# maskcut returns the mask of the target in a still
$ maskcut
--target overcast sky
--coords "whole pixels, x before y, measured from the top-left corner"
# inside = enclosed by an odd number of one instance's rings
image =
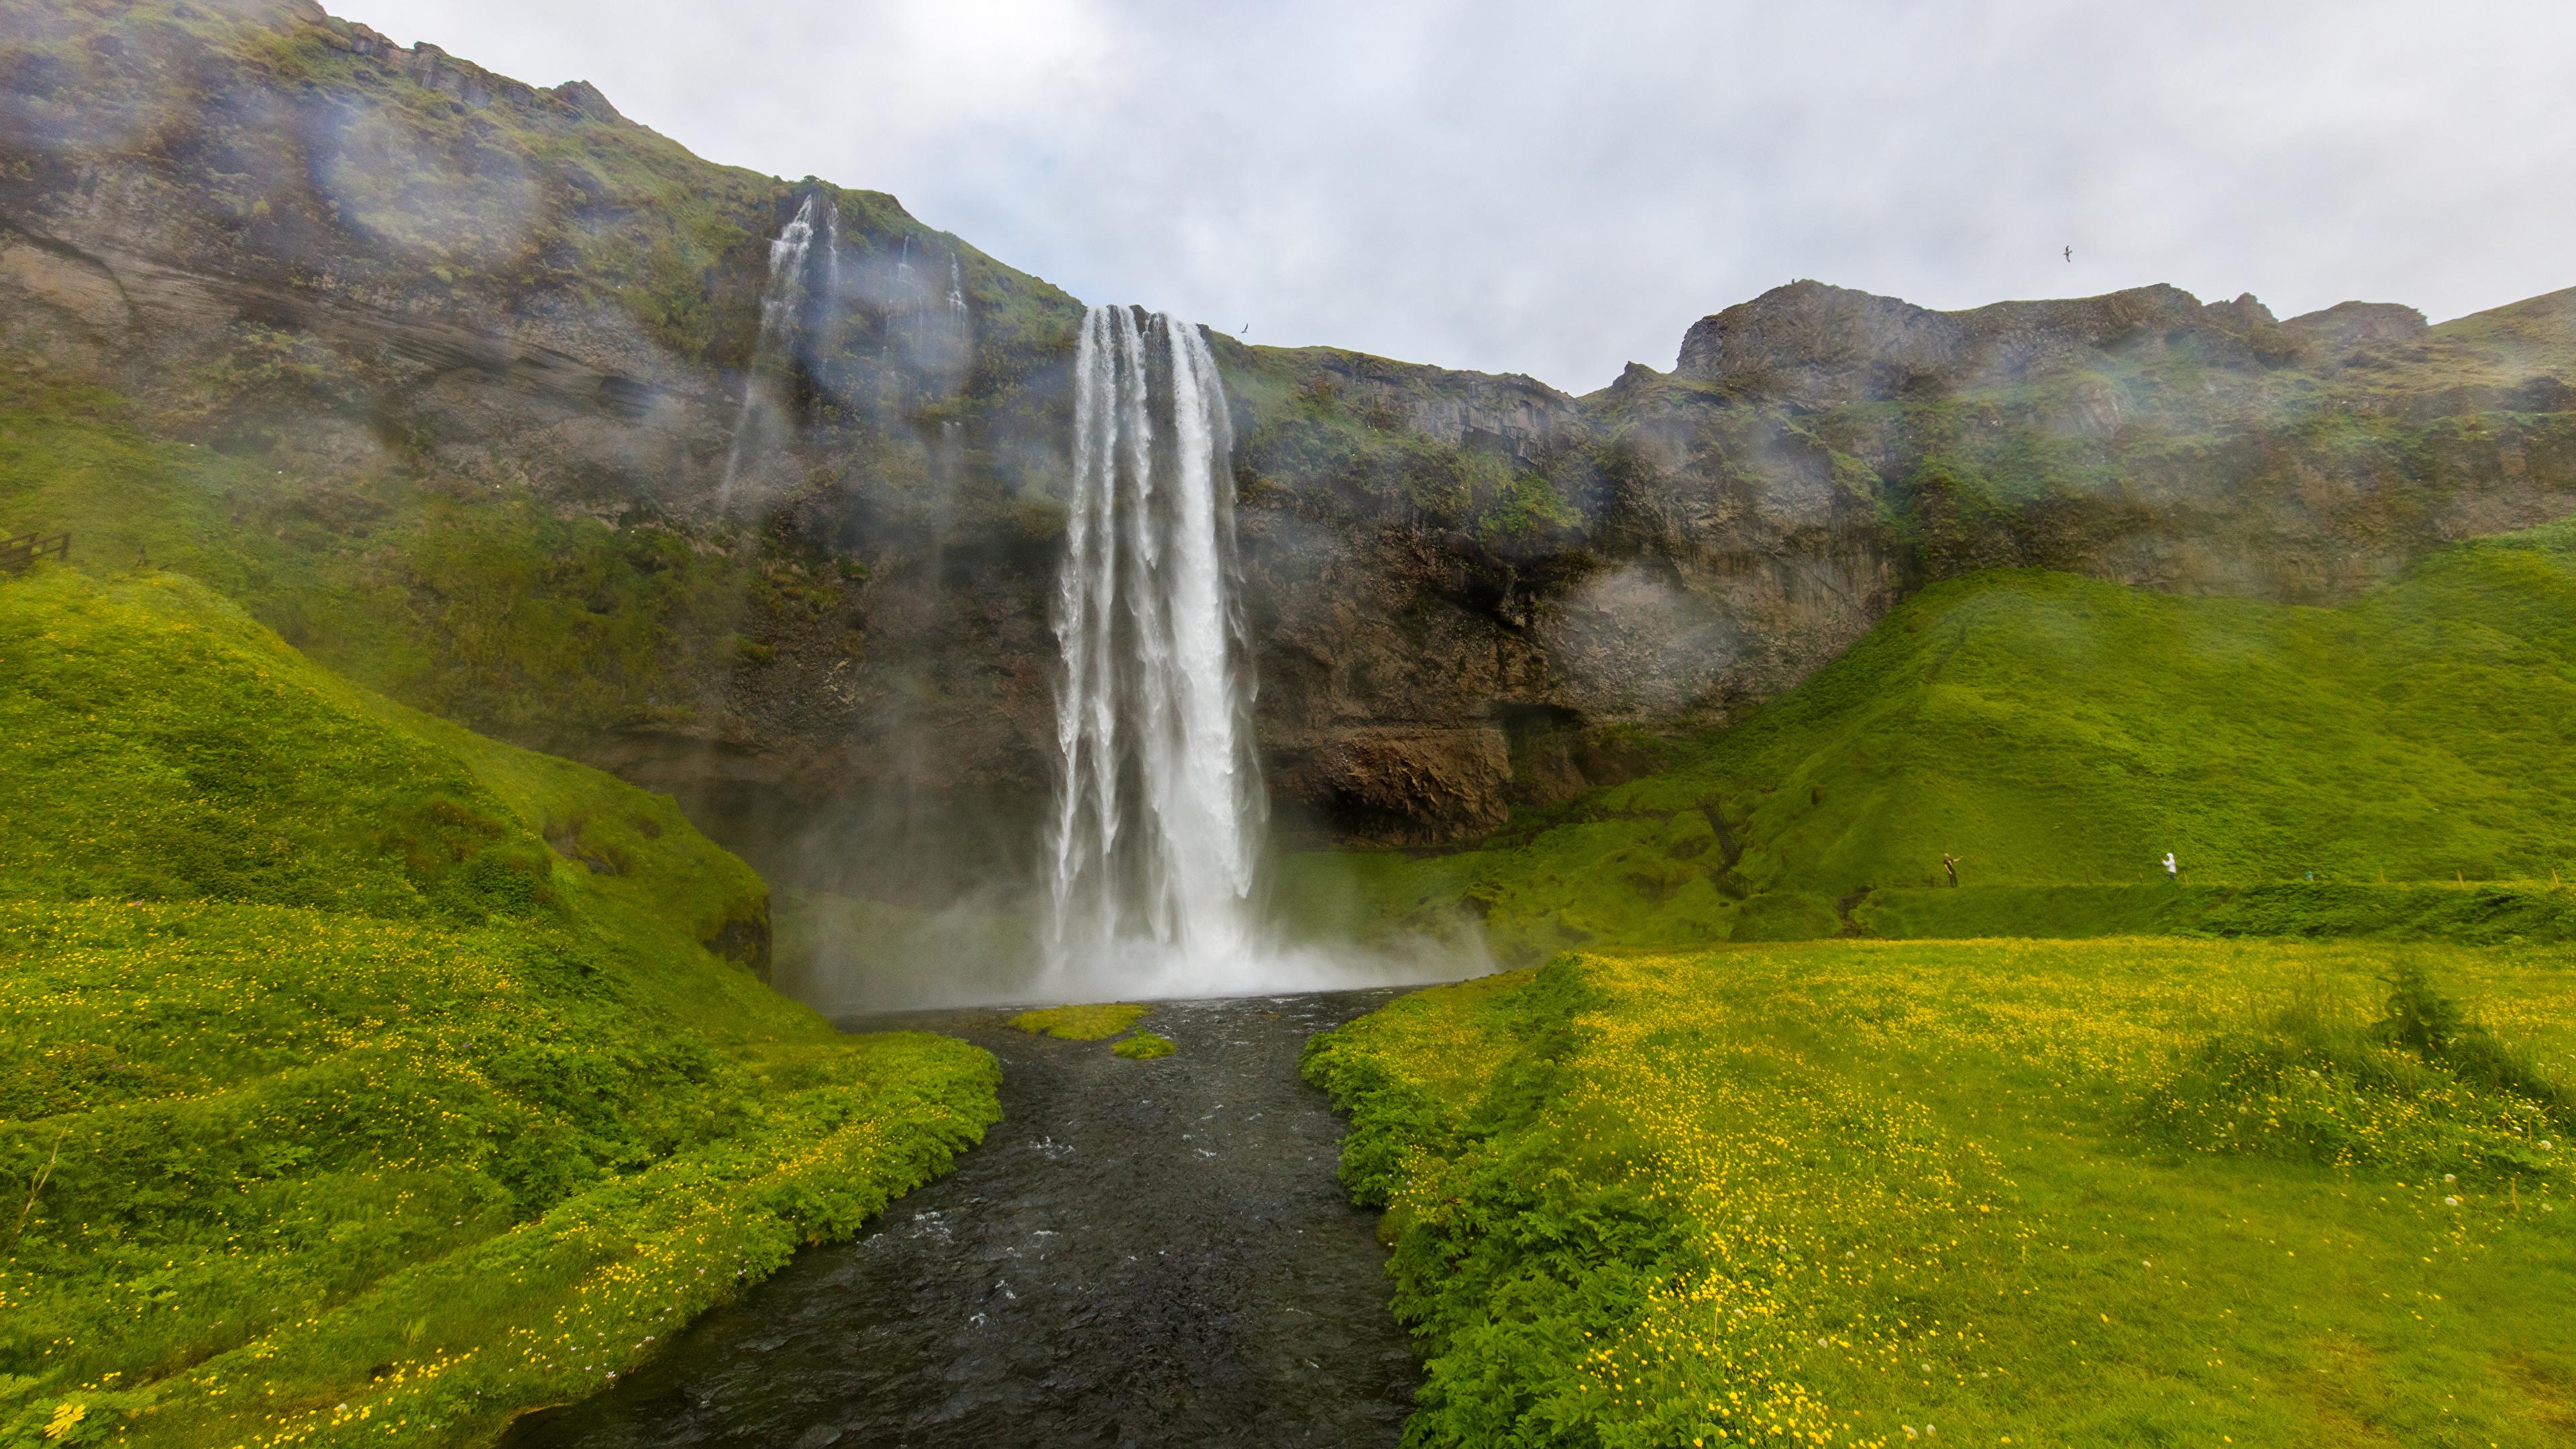
[[[2170,281],[2211,300],[2251,290],[2284,316],[2353,298],[2412,302],[2439,320],[2576,283],[2576,4],[2421,0],[1894,3],[1770,0],[1753,3],[1219,3],[1215,0],[757,0],[325,0],[338,12],[537,84],[590,79],[628,115],[721,162],[892,192],[918,217],[1090,301],[1147,302],[1271,344],[1324,342],[1449,366],[1530,373],[1576,393],[1605,385],[1629,359],[1668,369],[1690,321],[1792,278],[1811,277],[1947,308]]]

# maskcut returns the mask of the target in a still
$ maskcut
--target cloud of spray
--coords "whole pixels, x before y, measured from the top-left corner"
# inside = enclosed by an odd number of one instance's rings
[[[482,267],[503,262],[522,251],[541,212],[539,184],[522,157],[507,147],[478,144],[470,130],[446,137],[427,136],[398,110],[373,103],[315,107],[306,117],[309,143],[316,155],[315,179],[346,222],[362,229],[414,265]]]
[[[1290,944],[1267,939],[1242,956],[1225,958],[1174,952],[1105,955],[1069,963],[1031,981],[1018,995],[1000,999],[1036,1002],[1235,997],[1387,986],[1426,985],[1489,973],[1496,967],[1479,943],[1433,941],[1428,938],[1402,938],[1383,944]]]
[[[1027,894],[1014,901],[1002,893],[936,910],[914,910],[871,899],[786,890],[774,902],[779,924],[774,985],[836,1020],[880,1012],[976,1005],[1227,997],[1370,987],[1425,985],[1482,975],[1498,969],[1475,929],[1446,936],[1396,933],[1368,939],[1300,940],[1266,929],[1258,951],[1235,961],[1156,954],[1099,955],[1049,969],[1038,940],[1038,921]]]

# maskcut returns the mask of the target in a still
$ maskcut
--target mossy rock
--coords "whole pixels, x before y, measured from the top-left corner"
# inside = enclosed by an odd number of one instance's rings
[[[1009,1024],[1020,1031],[1044,1034],[1067,1040],[1088,1041],[1110,1037],[1131,1027],[1151,1011],[1150,1006],[1130,1003],[1101,1003],[1063,1006],[1026,1012],[1013,1018]]]
[[[1139,1032],[1116,1043],[1112,1048],[1114,1055],[1133,1060],[1149,1060],[1172,1055],[1177,1051],[1176,1044],[1166,1038],[1151,1032]]]

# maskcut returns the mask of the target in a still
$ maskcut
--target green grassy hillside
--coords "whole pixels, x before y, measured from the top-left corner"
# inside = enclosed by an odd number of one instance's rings
[[[996,1113],[991,1058],[957,1041],[909,1035],[847,1039],[762,985],[768,906],[760,879],[694,831],[671,804],[588,769],[500,745],[345,685],[197,583],[167,575],[104,582],[58,568],[0,586],[0,1178],[10,1197],[0,1248],[0,1442],[201,1444],[374,1442],[390,1420],[432,1442],[481,1443],[522,1409],[588,1393],[692,1314],[780,1264],[800,1241],[847,1234],[888,1198],[938,1172]]]
[[[1958,855],[1969,887],[2151,885],[2170,849],[2193,884],[2273,885],[2522,882],[2539,891],[2513,911],[2563,921],[2569,905],[2551,886],[2576,874],[2576,778],[2563,767],[2576,743],[2576,523],[2456,545],[2343,608],[2320,609],[2157,594],[2049,572],[1995,571],[1932,586],[1792,693],[1688,751],[1674,768],[1528,819],[1476,851],[1443,856],[1310,856],[1288,863],[1291,908],[1316,928],[1456,928],[1461,912],[1480,916],[1499,950],[1528,959],[1577,942],[1641,944],[1810,937],[1860,926],[1951,934],[2097,934],[2081,904],[2037,908],[2027,896],[1897,906],[1893,892],[1940,884],[1942,854]],[[2161,912],[2170,927],[2223,926],[2139,897],[2095,891],[2106,924]],[[2372,920],[2427,916],[2423,899],[2358,908],[2348,894],[2317,909]],[[2450,925],[2468,926],[2487,908],[2463,902]]]
[[[1306,1068],[1354,1116],[1342,1171],[1361,1202],[1386,1206],[1398,1309],[1429,1360],[1408,1445],[2131,1444],[2538,1446],[2563,1443],[2576,1418],[2576,1197],[2576,981],[2560,953],[2128,940],[2115,942],[1813,943],[1668,957],[1564,956],[1546,968],[1417,993],[1316,1042]]]
[[[154,436],[124,397],[24,368],[0,368],[0,529],[71,533],[75,565],[113,572],[141,564],[183,571],[215,587],[330,669],[445,716],[522,738],[566,742],[620,727],[687,724],[715,711],[754,637],[839,601],[836,571],[781,552],[700,550],[678,531],[557,517],[527,495],[473,496],[392,469],[322,480],[251,457]]]

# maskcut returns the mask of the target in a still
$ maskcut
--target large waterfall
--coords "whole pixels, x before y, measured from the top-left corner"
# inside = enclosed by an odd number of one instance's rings
[[[1211,352],[1198,327],[1158,313],[1141,322],[1132,308],[1092,306],[1085,317],[1077,351],[1073,492],[1053,621],[1061,653],[1056,712],[1060,778],[1051,833],[1047,962],[1056,980],[1189,995],[1248,986],[1255,971],[1251,900],[1265,809],[1249,719],[1253,683],[1241,608],[1232,498],[1230,418]]]

